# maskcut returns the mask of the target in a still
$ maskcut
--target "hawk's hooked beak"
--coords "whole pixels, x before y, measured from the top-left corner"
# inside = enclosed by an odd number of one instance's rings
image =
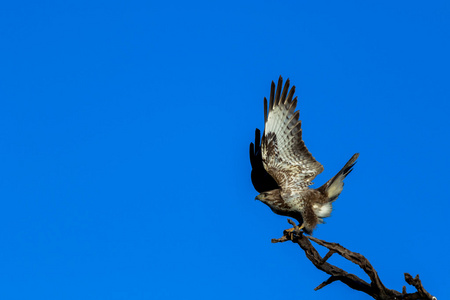
[[[255,197],[255,200],[260,200],[259,195]]]

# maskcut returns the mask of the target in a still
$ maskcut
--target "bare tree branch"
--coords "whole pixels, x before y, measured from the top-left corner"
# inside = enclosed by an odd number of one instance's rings
[[[417,292],[413,293],[406,293],[406,287],[403,287],[402,292],[386,288],[381,281],[376,271],[367,259],[362,255],[358,253],[350,251],[337,243],[332,243],[321,240],[311,236],[306,236],[301,233],[296,234],[291,231],[285,230],[283,236],[278,239],[272,239],[272,243],[291,241],[298,244],[304,251],[308,259],[320,270],[331,276],[328,279],[315,288],[316,291],[336,281],[340,281],[351,288],[365,293],[378,300],[392,300],[396,299],[411,300],[437,300],[437,298],[429,294],[422,285],[418,275],[414,278],[408,273],[404,274],[406,282],[416,288]],[[371,282],[369,283],[361,279],[355,275],[347,272],[327,262],[327,261],[333,254],[337,254],[358,265],[369,277]],[[326,248],[330,251],[322,258],[310,241],[312,241]],[[289,223],[295,225],[292,220],[288,220]]]

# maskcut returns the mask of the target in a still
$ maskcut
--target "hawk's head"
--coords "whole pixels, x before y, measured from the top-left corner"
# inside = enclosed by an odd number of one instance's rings
[[[278,189],[274,189],[276,190],[267,191],[260,194],[255,198],[255,200],[259,200],[264,203],[270,206],[271,206],[272,203],[282,200],[280,194],[280,190]]]
[[[275,213],[285,215],[290,215],[289,213],[291,209],[291,208],[282,198],[280,194],[280,189],[274,189],[276,190],[272,190],[264,192],[258,195],[255,199],[255,200],[259,200],[270,207]]]

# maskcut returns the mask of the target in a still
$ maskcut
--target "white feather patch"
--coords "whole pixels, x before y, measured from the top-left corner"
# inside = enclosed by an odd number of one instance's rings
[[[329,202],[322,205],[318,205],[318,204],[313,205],[313,209],[316,215],[321,218],[329,217],[331,214],[332,208],[332,204]]]

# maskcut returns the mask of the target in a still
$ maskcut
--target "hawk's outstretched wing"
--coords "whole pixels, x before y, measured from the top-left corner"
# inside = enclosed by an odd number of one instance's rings
[[[274,179],[267,172],[264,168],[262,160],[261,145],[261,137],[260,130],[256,127],[255,134],[255,144],[251,143],[250,146],[250,160],[252,168],[251,174],[251,178],[254,188],[260,193],[276,189],[279,189],[279,187]]]
[[[275,85],[272,81],[269,106],[265,97],[264,102],[265,128],[262,140],[262,158],[264,167],[267,171],[276,181],[282,189],[289,188],[294,188],[297,190],[307,189],[313,179],[323,171],[323,166],[318,162],[313,157],[306,147],[302,139],[301,121],[299,121],[299,111],[295,111],[297,103],[297,97],[293,98],[295,90],[295,86],[292,87],[288,95],[289,85],[289,78],[286,82],[282,92],[281,91],[283,80],[280,76],[275,94]]]

